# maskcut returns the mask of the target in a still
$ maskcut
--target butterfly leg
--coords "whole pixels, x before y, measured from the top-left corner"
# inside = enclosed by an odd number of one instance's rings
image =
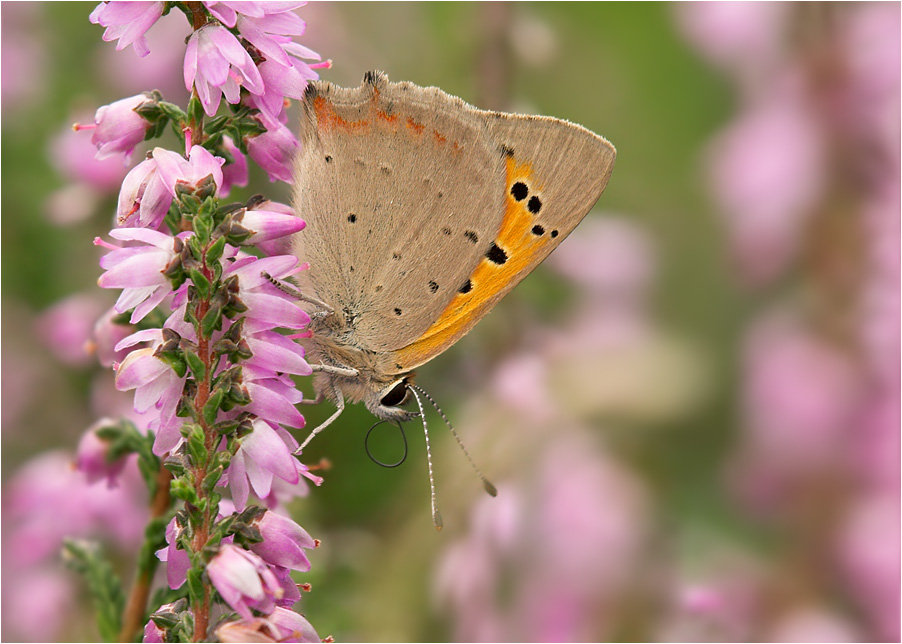
[[[299,447],[293,454],[299,455],[314,436],[318,434],[338,418],[344,410],[345,406],[345,401],[339,389],[332,383],[333,392],[336,400],[337,410],[328,418],[322,423],[311,431],[311,432]],[[319,395],[316,397],[319,399]]]
[[[319,314],[330,315],[334,314],[333,308],[324,302],[312,296],[307,295],[286,283],[275,278],[265,271],[260,274],[269,281],[281,291],[297,299],[314,305],[322,310]]]

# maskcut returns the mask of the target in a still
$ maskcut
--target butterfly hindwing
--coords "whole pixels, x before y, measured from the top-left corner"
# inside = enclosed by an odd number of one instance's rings
[[[504,179],[496,188],[504,197],[504,215],[498,232],[484,257],[480,259],[465,283],[465,288],[455,296],[437,319],[416,341],[394,353],[393,360],[401,373],[428,361],[445,350],[471,329],[498,301],[528,274],[573,230],[599,198],[612,171],[615,154],[614,148],[604,139],[579,126],[557,119],[475,111],[484,119],[498,146],[504,151]]]

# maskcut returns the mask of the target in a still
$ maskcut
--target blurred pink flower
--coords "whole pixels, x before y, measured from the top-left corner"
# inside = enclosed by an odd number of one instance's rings
[[[874,641],[897,641],[900,637],[900,569],[902,562],[900,554],[900,505],[898,480],[896,487],[883,494],[860,499],[849,511],[840,529],[837,543],[840,564],[847,578],[854,599],[873,621],[877,632]]]
[[[159,90],[167,101],[181,105],[186,104],[189,97],[180,74],[184,60],[185,41],[191,32],[191,26],[187,20],[176,18],[165,23],[165,28],[153,29],[146,34],[145,39],[153,55],[140,58],[131,53],[108,47],[97,48],[94,54],[96,75],[105,79],[105,84],[118,90],[121,95],[135,94],[151,89]]]
[[[677,24],[686,39],[712,63],[741,75],[746,75],[750,72],[766,71],[780,56],[787,26],[786,19],[791,10],[788,4],[778,3],[744,2],[728,2],[685,3],[673,5]]]
[[[146,493],[140,480],[134,460],[130,459],[116,488],[88,483],[84,475],[73,468],[73,456],[63,452],[44,452],[21,467],[4,488],[3,513],[6,535],[3,541],[4,561],[19,570],[25,570],[36,564],[56,557],[64,537],[101,537],[124,549],[136,548],[143,537],[143,528],[146,517]]]
[[[86,366],[95,363],[95,358],[91,353],[94,328],[97,319],[102,313],[105,307],[103,299],[95,292],[72,295],[56,303],[41,314],[36,321],[38,332],[59,361],[71,366]]]
[[[106,481],[108,487],[115,488],[118,484],[118,477],[127,464],[127,457],[123,456],[111,461],[109,457],[110,451],[110,443],[97,435],[97,430],[118,424],[114,420],[107,418],[101,418],[86,430],[79,442],[76,453],[75,468],[85,475],[87,482],[92,484],[102,480]]]
[[[45,79],[48,49],[45,34],[41,23],[44,19],[43,14],[47,7],[39,3],[4,3],[0,9],[2,16],[0,27],[2,34],[0,40],[2,68],[0,77],[3,113],[9,116],[11,110],[22,109],[27,107],[40,99],[46,91],[47,85]]]
[[[866,641],[851,621],[834,612],[818,607],[796,608],[780,618],[776,624],[772,625],[765,641],[776,642],[810,642],[816,644],[855,642]]]
[[[46,565],[31,567],[26,570],[17,570],[8,563],[4,564],[3,607],[7,618],[3,620],[3,641],[39,642],[62,641],[66,628],[70,625],[69,616],[79,592],[76,578],[54,561]],[[6,552],[4,559],[9,562],[11,558]]]
[[[499,497],[483,499],[474,506],[469,535],[449,547],[435,576],[438,600],[451,612],[455,638],[462,641],[596,641],[610,637],[607,611],[630,582],[642,550],[647,531],[644,493],[637,479],[591,444],[590,438],[572,434],[553,444],[533,474],[535,481],[529,485],[499,486]]]
[[[643,297],[651,285],[656,269],[651,243],[641,228],[624,217],[606,215],[586,220],[561,245],[562,250],[551,255],[549,259],[549,265],[571,280],[585,287],[589,293],[611,300],[635,301]]]
[[[227,196],[233,186],[243,187],[248,185],[248,166],[246,154],[242,153],[229,136],[223,136],[223,146],[232,159],[226,161],[222,167],[223,178],[220,192],[222,197]]]
[[[797,321],[778,315],[758,321],[750,333],[744,353],[744,374],[743,409],[748,428],[748,448],[756,452],[758,460],[769,468],[786,468],[798,472],[811,468],[826,467],[845,456],[852,438],[848,433],[849,425],[860,408],[861,396],[860,375],[848,358],[836,348],[815,336]]]
[[[101,160],[96,157],[97,149],[87,135],[74,131],[71,127],[67,127],[51,140],[49,155],[52,163],[64,178],[89,185],[101,192],[111,192],[119,187],[128,170],[122,158],[108,158]],[[75,122],[93,121],[93,117],[77,118]]]
[[[727,232],[741,275],[753,284],[766,283],[781,275],[795,258],[799,240],[821,197],[824,184],[824,151],[821,133],[812,115],[789,88],[775,91],[763,102],[751,107],[714,140],[709,151],[708,162],[712,191],[726,221]]]

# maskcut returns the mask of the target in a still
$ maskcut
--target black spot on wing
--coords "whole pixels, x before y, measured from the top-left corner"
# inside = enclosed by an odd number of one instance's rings
[[[527,208],[533,215],[538,214],[542,207],[542,203],[540,199],[536,196],[532,196],[527,203]]]
[[[357,217],[356,214],[352,213],[348,215],[347,220],[348,222],[353,224],[357,221]]]
[[[555,238],[559,235],[559,231],[557,230],[552,230],[550,234],[551,238]]]
[[[471,230],[466,230],[464,235],[469,241],[475,244],[479,242],[479,238],[476,232]]]
[[[472,283],[470,279],[467,279],[465,283],[460,287],[458,291],[459,293],[464,294],[469,293],[472,289]]]
[[[540,225],[536,225],[532,227],[532,233],[538,236],[540,236],[544,234],[546,229],[542,226]]]
[[[511,186],[510,193],[516,201],[521,201],[527,197],[529,193],[528,187],[525,183],[517,181]]]
[[[432,293],[436,293],[439,287],[439,286],[435,281],[431,281],[428,283],[429,289]]]
[[[493,264],[502,265],[509,259],[507,253],[493,242],[486,254],[486,256]]]

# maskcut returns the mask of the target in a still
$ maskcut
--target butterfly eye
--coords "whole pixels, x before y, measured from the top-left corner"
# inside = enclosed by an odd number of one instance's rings
[[[394,407],[403,403],[408,398],[408,388],[405,380],[401,380],[394,385],[380,400],[380,404],[387,407]]]

